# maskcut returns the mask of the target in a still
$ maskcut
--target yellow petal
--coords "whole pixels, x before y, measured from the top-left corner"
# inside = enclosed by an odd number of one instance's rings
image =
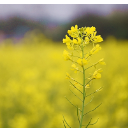
[[[103,41],[103,38],[99,35],[97,36],[95,36],[94,43],[98,43]]]

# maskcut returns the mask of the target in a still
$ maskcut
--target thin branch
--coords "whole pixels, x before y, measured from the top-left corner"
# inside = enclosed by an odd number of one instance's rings
[[[85,78],[85,80],[90,78],[92,75],[88,76],[90,77]]]
[[[87,85],[94,79],[90,79],[87,83],[86,85]]]
[[[63,119],[64,128],[66,128],[65,121]]]
[[[72,78],[70,79],[76,82],[82,86],[84,85],[82,84],[75,80],[75,79]]]
[[[77,115],[79,123],[80,124],[79,114],[79,110],[77,106]]]
[[[90,111],[89,111],[82,116],[84,116],[89,113],[97,109],[102,103],[100,104],[95,108]]]
[[[63,115],[63,117],[65,122],[68,126],[70,128],[72,128],[70,126],[65,119]]]
[[[87,57],[86,58],[87,60],[90,56],[91,58],[91,54]],[[86,54],[87,54],[87,53],[86,52]]]
[[[74,85],[71,81],[69,81],[73,86],[73,87],[83,94],[79,89],[75,86]]]
[[[91,124],[91,119],[92,119],[91,117],[90,121],[86,127],[86,128],[90,125],[93,125],[97,123],[99,119],[99,118],[96,120],[97,121]],[[84,126],[86,125],[81,125]]]
[[[82,86],[84,85],[80,83],[73,78],[67,75],[68,78],[74,81]]]
[[[99,119],[99,117],[96,122],[92,124],[89,125],[93,125],[97,123]]]
[[[86,70],[94,66],[100,62],[96,62],[96,63],[90,66],[85,69]]]
[[[94,92],[88,95],[85,96],[87,97],[97,92],[95,90]]]
[[[78,69],[76,70],[82,73],[84,72]]]
[[[70,104],[77,108],[77,106],[75,106],[65,95],[65,97],[69,102]],[[79,110],[81,111],[80,108]]]
[[[94,64],[90,66],[85,69],[86,70],[94,66]]]
[[[83,102],[73,91],[70,90],[72,89],[69,89],[75,96]]]
[[[94,95],[91,100],[84,106],[86,106],[90,103],[91,103],[94,97]]]
[[[103,87],[100,87],[100,88],[93,92],[93,93],[86,95],[86,97],[87,97],[101,90]]]
[[[76,61],[72,60],[71,59],[72,62],[78,64]]]
[[[76,57],[82,59],[81,57],[72,55],[74,57]]]
[[[86,128],[90,125],[92,118],[91,118],[89,122],[85,128]]]

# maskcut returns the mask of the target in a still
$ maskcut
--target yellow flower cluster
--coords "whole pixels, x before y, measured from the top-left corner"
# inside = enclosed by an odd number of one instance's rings
[[[83,67],[89,63],[89,60],[91,56],[95,54],[99,51],[101,50],[101,48],[99,44],[94,45],[96,44],[94,43],[98,43],[103,41],[102,37],[100,35],[96,35],[97,32],[95,27],[91,26],[93,27],[86,27],[78,28],[78,26],[76,25],[71,27],[71,28],[72,29],[67,31],[68,35],[67,34],[63,40],[63,43],[65,43],[68,49],[71,50],[75,50],[80,53],[80,56],[74,56],[79,58],[74,60],[74,58],[73,51],[71,55],[68,51],[64,50],[63,55],[65,60],[69,60],[73,62],[72,67],[72,71],[73,69],[75,73],[80,70],[78,68],[74,63],[75,63],[82,67]],[[90,43],[94,44],[93,45],[93,48],[88,52],[84,53],[84,48],[86,48],[85,46],[89,44]],[[98,71],[96,70],[93,75],[93,78],[97,79],[101,77],[101,73],[100,75],[99,70]],[[101,59],[96,63],[92,65],[96,67],[97,64],[105,65],[105,61],[104,63],[103,59]]]
[[[74,50],[76,44],[77,45],[81,45],[82,43],[87,44],[92,43],[90,42],[94,43],[98,43],[103,41],[102,37],[99,35],[96,36],[96,28],[92,26],[93,27],[86,27],[82,28],[84,27],[78,29],[78,27],[76,24],[75,27],[72,26],[70,31],[69,29],[67,33],[70,35],[68,36],[67,34],[65,37],[65,39],[63,39],[63,43],[66,43],[68,49],[73,50]],[[74,39],[69,39],[71,38],[69,36],[70,36]]]

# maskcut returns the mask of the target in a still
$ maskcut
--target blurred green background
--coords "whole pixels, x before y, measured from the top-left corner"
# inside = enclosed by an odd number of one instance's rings
[[[72,75],[73,78],[81,79],[79,73],[74,74],[71,68],[71,62],[64,61],[63,56],[63,50],[68,48],[62,42],[62,40],[66,34],[68,29],[76,24],[80,27],[89,26],[95,26],[98,34],[103,37],[104,41],[100,43],[102,50],[97,53],[94,59],[97,60],[103,58],[106,63],[106,66],[102,66],[103,69],[102,78],[93,82],[91,87],[87,91],[87,93],[93,92],[100,87],[104,86],[103,90],[95,94],[93,101],[89,104],[85,110],[86,112],[94,108],[102,102],[103,104],[93,112],[89,113],[85,118],[84,123],[87,124],[91,117],[93,123],[99,118],[98,123],[89,128],[128,128],[128,84],[127,75],[128,69],[127,67],[128,63],[127,59],[128,53],[127,54],[128,44],[128,5],[114,5],[116,6],[108,5],[85,5],[85,9],[88,7],[91,11],[83,10],[78,13],[74,12],[78,15],[67,21],[57,21],[46,18],[38,18],[35,20],[31,18],[25,18],[23,11],[23,16],[19,15],[10,16],[1,12],[0,21],[0,128],[63,128],[63,115],[72,128],[78,128],[77,114],[76,110],[65,98],[65,96],[76,105],[80,105],[76,97],[70,92],[69,87],[74,91],[76,89],[71,88],[69,82],[66,78],[66,72]],[[74,5],[64,5],[42,5],[42,7],[45,11],[57,7],[65,6],[61,11],[61,16],[66,10],[71,11],[71,6],[74,7]],[[107,8],[112,11],[101,15],[102,10],[96,13],[95,8],[99,8],[102,6]],[[38,12],[38,5],[29,5],[29,7],[36,7],[35,13],[31,12],[34,17]],[[13,6],[22,8],[24,10],[24,5],[8,5],[8,8]],[[59,17],[58,11],[54,12],[55,18]],[[78,11],[82,6],[84,9],[84,4],[76,8]],[[1,11],[6,5],[0,5]],[[43,17],[44,13],[42,10],[42,17]],[[86,100],[90,101],[91,97]],[[5,19],[1,15],[6,16]],[[12,7],[9,11],[13,10]],[[29,15],[30,11],[27,12]]]

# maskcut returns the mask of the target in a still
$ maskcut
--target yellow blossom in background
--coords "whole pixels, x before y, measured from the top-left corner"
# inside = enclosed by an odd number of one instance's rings
[[[65,94],[75,105],[79,105],[81,101],[77,100],[74,96],[68,89],[73,85],[69,86],[68,81],[71,80],[76,87],[82,88],[82,86],[68,78],[67,82],[65,79],[65,70],[71,75],[68,76],[75,78],[79,81],[81,81],[81,74],[78,70],[76,75],[71,69],[70,63],[66,63],[62,58],[62,54],[64,49],[68,51],[62,43],[54,42],[47,38],[42,34],[38,34],[33,32],[27,33],[24,38],[21,38],[20,43],[15,44],[6,45],[6,40],[3,40],[0,45],[0,111],[0,128],[46,128],[63,128],[62,120],[63,120],[62,114],[70,125],[72,125],[72,128],[77,128],[79,124],[76,119],[76,109],[64,98]],[[97,79],[90,84],[90,88],[86,88],[87,94],[91,94],[91,90],[98,92],[94,98],[95,102],[87,105],[87,109],[85,107],[85,113],[89,107],[89,110],[96,107],[99,103],[103,101],[103,105],[95,111],[95,116],[90,123],[94,123],[96,118],[99,117],[98,123],[89,127],[104,128],[127,128],[128,111],[127,106],[127,95],[128,86],[127,73],[128,71],[126,59],[128,55],[127,49],[128,47],[128,40],[119,40],[115,39],[109,39],[104,41],[102,46],[103,50],[101,50],[96,54],[94,54],[94,58],[99,62],[100,58],[104,57],[101,62],[104,61],[108,63],[107,68],[103,75],[102,79],[96,81]],[[87,124],[89,119],[93,117],[93,112],[89,113],[87,118],[85,117],[84,123]],[[86,77],[90,76],[93,71],[86,70]],[[103,92],[100,93],[97,87],[101,87],[104,86]],[[70,54],[72,59],[76,62],[78,58],[72,57],[72,54]],[[87,53],[89,53],[92,48],[89,47]],[[78,67],[77,63],[71,62],[71,66],[73,63]],[[89,62],[85,67],[91,66]],[[77,52],[82,59],[82,54]],[[73,88],[72,92],[76,92],[74,88]],[[89,101],[91,98],[90,96],[87,100]],[[10,38],[11,42],[14,41]],[[96,45],[94,43],[94,48]],[[114,110],[113,112],[110,110]]]

